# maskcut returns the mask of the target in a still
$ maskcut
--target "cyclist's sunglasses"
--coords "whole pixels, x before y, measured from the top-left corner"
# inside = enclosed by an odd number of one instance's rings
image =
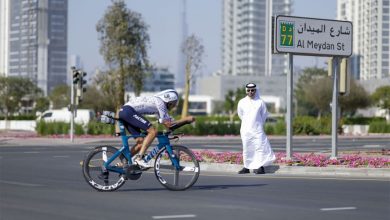
[[[255,89],[247,89],[246,92],[255,92],[257,90]]]

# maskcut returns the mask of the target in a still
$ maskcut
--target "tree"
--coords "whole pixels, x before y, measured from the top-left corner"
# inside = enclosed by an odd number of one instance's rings
[[[44,96],[40,97],[35,100],[35,104],[34,111],[37,112],[43,112],[49,108],[50,104],[50,100],[46,97],[42,97]]]
[[[303,71],[302,75],[300,75],[299,79],[296,85],[295,91],[294,91],[297,102],[297,109],[298,114],[303,115],[318,115],[318,109],[313,106],[313,104],[308,102],[304,96],[305,96],[306,90],[307,85],[311,84],[315,79],[322,78],[326,76],[327,76],[327,72],[325,69],[317,68],[305,68]]]
[[[103,83],[105,83],[104,87],[111,86],[114,93],[113,98],[115,97],[115,107],[118,112],[120,108],[124,103],[125,87],[126,83],[131,83],[134,89],[135,94],[139,95],[142,89],[143,81],[143,75],[148,68],[149,64],[147,56],[147,49],[149,45],[149,36],[147,32],[147,26],[142,19],[141,15],[126,8],[126,5],[123,0],[113,0],[113,4],[109,7],[101,20],[97,24],[96,29],[99,34],[99,39],[101,42],[100,52],[103,56],[105,61],[109,66],[109,73],[113,76],[109,79],[114,79],[115,83],[113,85],[111,80]]]
[[[312,68],[304,69],[304,74],[300,78],[296,88],[297,96],[297,100],[299,104],[303,105],[304,108],[310,108],[313,110],[306,109],[305,112],[313,114],[315,112],[319,119],[325,112],[330,111],[330,104],[332,100],[333,82],[331,78],[327,76],[326,71],[321,69]],[[364,108],[370,105],[370,101],[367,93],[362,86],[358,85],[354,79],[351,79],[350,87],[350,91],[348,95],[344,96],[339,96],[339,104],[341,111],[341,115],[347,114],[352,115],[355,113],[358,108]]]
[[[370,97],[366,90],[353,79],[351,79],[350,84],[350,91],[348,95],[344,96],[340,96],[339,100],[340,102],[340,114],[341,116],[346,115],[353,116],[358,108],[365,108],[371,105],[371,102]]]
[[[56,109],[66,107],[70,104],[70,93],[71,95],[70,87],[67,85],[63,84],[55,87],[52,91],[49,96],[49,98],[52,103],[53,108]]]
[[[111,80],[112,85],[116,82],[111,78],[107,78],[111,76],[108,72],[103,72],[96,75],[90,86],[88,86],[82,102],[80,103],[79,108],[85,108],[92,109],[96,112],[101,112],[102,110],[115,111],[115,103],[118,101],[115,101],[115,94],[114,96],[115,88],[112,86],[107,86]],[[105,82],[107,83],[100,83]]]
[[[182,112],[181,117],[183,118],[187,116],[188,114],[188,109],[189,101],[188,101],[190,90],[190,86],[192,78],[195,74],[200,68],[202,63],[202,59],[204,51],[204,47],[201,43],[199,39],[193,34],[192,35],[188,37],[182,46],[182,51],[184,55],[186,60],[185,71],[185,83],[184,96]]]
[[[230,120],[230,122],[233,122],[233,119],[237,112],[237,108],[239,100],[240,100],[246,96],[245,88],[239,89],[241,88],[236,88],[238,89],[234,92],[231,90],[229,90],[225,97],[224,107],[227,112],[228,112]]]
[[[0,77],[0,106],[5,114],[5,121],[11,115],[19,110],[22,98],[28,95],[31,95],[31,97],[39,97],[42,92],[30,79],[21,77]]]
[[[390,114],[390,86],[384,86],[377,88],[375,91],[371,96],[374,102],[378,107],[386,110],[387,114]]]
[[[319,118],[321,118],[322,114],[327,111],[329,112],[330,108],[330,103],[332,99],[332,81],[329,77],[324,77],[322,78],[313,79],[313,81],[307,85],[303,93],[304,101],[305,102],[312,106],[316,110],[318,119]]]

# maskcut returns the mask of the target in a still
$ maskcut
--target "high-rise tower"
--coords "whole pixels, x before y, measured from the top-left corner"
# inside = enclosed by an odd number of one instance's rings
[[[291,4],[290,0],[225,0],[223,3],[222,58],[222,64],[223,74],[234,75],[252,75],[265,76],[285,74],[288,70],[288,60],[286,55],[277,55],[273,56],[271,52],[271,28],[272,22],[271,17],[274,15],[289,15],[291,12]]]
[[[9,19],[9,33],[8,37],[9,41],[8,58],[8,76],[15,76],[28,77],[40,87],[46,95],[56,86],[62,84],[66,84],[67,66],[67,22],[68,0],[1,0],[8,1]]]
[[[8,39],[9,33],[9,1],[7,0],[2,0],[4,1],[0,1],[0,76],[7,76],[8,74],[8,50],[9,46],[8,43],[9,37]]]
[[[186,63],[185,57],[182,51],[182,46],[183,44],[186,40],[188,36],[188,26],[187,21],[186,6],[187,8],[186,0],[182,0],[184,1],[181,1],[183,5],[183,10],[181,16],[182,25],[181,28],[182,33],[181,40],[182,41],[180,45],[179,52],[179,57],[177,73],[175,75],[175,84],[176,88],[184,88],[185,82],[185,61]]]
[[[362,80],[387,78],[390,77],[389,65],[390,61],[389,36],[389,22],[390,24],[389,4],[390,0],[338,0],[337,5],[337,19],[344,20],[350,20],[353,24],[353,54],[350,59],[351,63],[351,72],[355,78]]]

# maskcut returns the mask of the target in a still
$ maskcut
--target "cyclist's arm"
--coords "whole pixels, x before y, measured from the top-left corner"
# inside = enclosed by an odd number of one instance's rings
[[[165,123],[163,123],[167,129],[171,129],[169,128],[171,127],[178,124],[187,124],[191,123],[195,121],[195,117],[191,116],[187,116],[187,117],[174,121],[170,121]]]

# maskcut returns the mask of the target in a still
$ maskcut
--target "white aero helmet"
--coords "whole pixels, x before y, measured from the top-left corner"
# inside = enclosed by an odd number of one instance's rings
[[[155,97],[159,97],[161,99],[167,104],[171,103],[175,105],[178,101],[178,93],[173,89],[166,89],[168,90],[164,90],[156,94]]]

